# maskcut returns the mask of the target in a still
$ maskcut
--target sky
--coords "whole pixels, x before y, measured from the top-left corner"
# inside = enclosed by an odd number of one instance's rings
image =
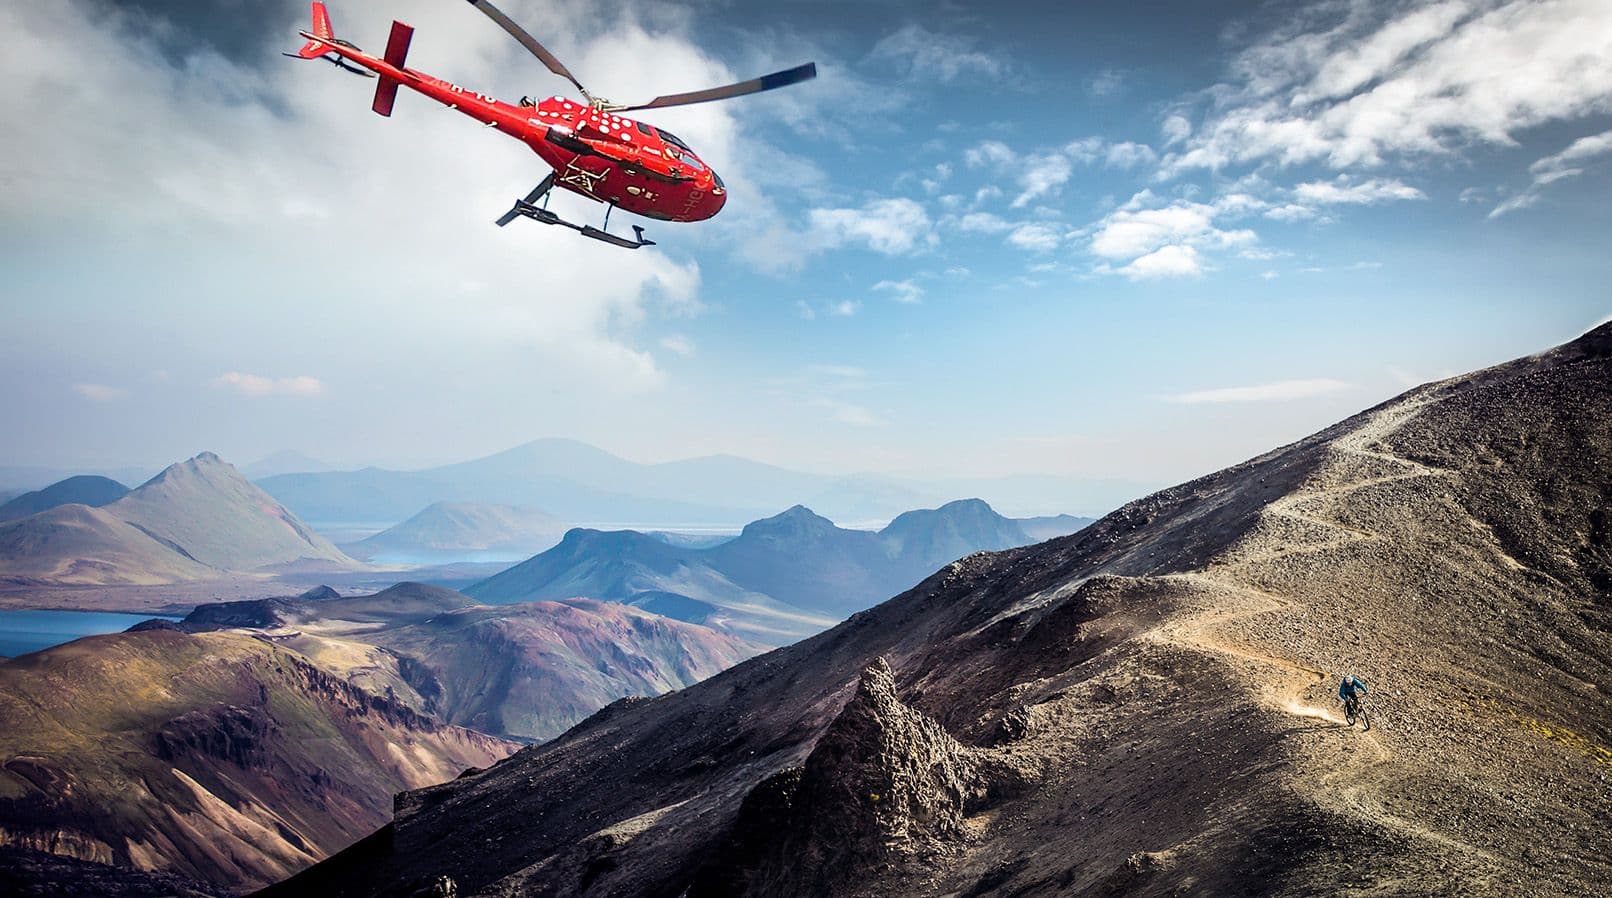
[[[1612,317],[1612,5],[1600,0],[1264,3],[664,2],[501,2],[596,93],[626,102],[718,84],[816,60],[816,81],[733,101],[642,114],[687,140],[730,186],[725,211],[703,224],[641,222],[657,247],[628,252],[524,220],[499,230],[491,222],[548,171],[526,147],[407,91],[389,120],[368,111],[374,82],[278,55],[300,47],[306,2],[0,1],[4,131],[0,136],[0,464],[87,468],[161,465],[206,449],[243,464],[288,447],[339,465],[421,466],[481,456],[539,437],[576,437],[640,462],[727,452],[811,472],[939,477],[1050,474],[1167,486],[1284,444],[1420,383],[1545,349]],[[332,0],[335,34],[378,52],[394,17],[415,26],[410,66],[507,100],[569,88],[470,6],[445,0]],[[571,219],[596,222],[603,207],[557,194],[554,207]]]

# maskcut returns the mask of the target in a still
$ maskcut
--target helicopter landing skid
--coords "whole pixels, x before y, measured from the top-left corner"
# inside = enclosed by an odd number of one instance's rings
[[[541,223],[562,226],[578,231],[581,235],[627,249],[633,249],[655,245],[655,241],[644,239],[642,226],[632,226],[636,239],[629,239],[589,225],[580,225],[563,219],[553,212],[536,205],[552,188],[554,179],[552,173],[523,199],[517,200],[512,208],[497,220],[497,225],[503,227],[518,217],[526,217]]]

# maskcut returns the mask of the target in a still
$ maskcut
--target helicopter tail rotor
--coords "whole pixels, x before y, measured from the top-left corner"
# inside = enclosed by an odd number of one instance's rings
[[[310,36],[310,41],[295,54],[283,54],[296,56],[306,59],[319,59],[329,52],[329,44],[334,41],[334,37],[328,11],[325,2],[313,2],[311,6],[312,20],[311,32],[306,33]]]
[[[313,2],[311,6],[312,10],[312,30],[300,33],[309,41],[296,53],[283,53],[284,56],[308,60],[323,59],[344,70],[365,77],[375,77],[373,73],[369,72],[345,62],[340,55],[331,50],[335,44],[357,50],[355,46],[348,42],[334,37],[327,8],[324,2]]]

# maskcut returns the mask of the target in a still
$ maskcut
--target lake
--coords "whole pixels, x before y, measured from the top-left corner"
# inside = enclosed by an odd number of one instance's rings
[[[141,621],[157,617],[173,620],[181,619],[161,615],[39,610],[0,610],[0,657],[11,657],[40,650],[86,636],[120,632]]]

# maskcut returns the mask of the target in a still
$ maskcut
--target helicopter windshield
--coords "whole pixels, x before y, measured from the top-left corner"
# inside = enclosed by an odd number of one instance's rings
[[[682,163],[697,171],[705,170],[704,164],[689,150],[668,146],[666,150],[666,155],[674,160]]]
[[[656,128],[657,132],[661,139],[667,143],[686,151],[692,152],[691,148],[680,139],[670,132],[663,129]]]

